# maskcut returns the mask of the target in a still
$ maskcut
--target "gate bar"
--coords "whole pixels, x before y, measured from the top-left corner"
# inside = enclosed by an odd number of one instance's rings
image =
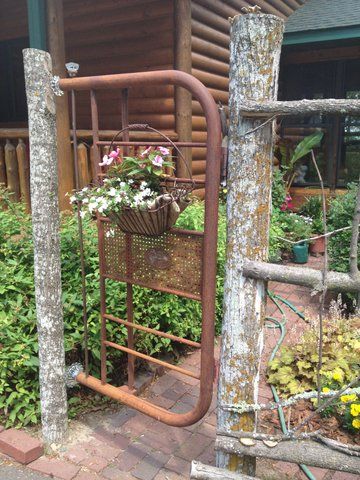
[[[115,141],[116,145],[123,146],[160,146],[158,145],[165,146],[172,146],[174,145],[178,147],[201,147],[206,148],[207,144],[204,142],[178,142],[174,141],[173,143],[168,142],[159,140],[158,142],[153,141],[149,141],[143,140],[145,141]],[[111,140],[105,140],[101,141],[96,141],[97,145],[107,146],[113,143]]]
[[[107,340],[103,342],[105,345],[124,352],[128,353],[153,363],[155,363],[169,369],[173,370],[190,377],[200,380],[200,375],[172,364],[147,355],[136,351],[132,349],[122,346]]]
[[[110,314],[104,314],[105,318],[117,323],[130,327],[158,336],[170,339],[171,340],[179,342],[195,348],[201,348],[201,344],[184,338],[180,337],[164,332],[154,329],[121,319]]]
[[[214,373],[214,333],[217,253],[218,199],[218,193],[220,181],[221,135],[221,129],[217,106],[208,89],[198,80],[185,72],[173,70],[160,71],[68,78],[60,79],[59,86],[63,91],[78,90],[115,89],[153,85],[174,85],[182,87],[190,91],[194,98],[198,100],[203,109],[207,125],[206,185],[205,192],[204,238],[202,256],[202,327],[200,381],[200,394],[197,404],[191,411],[182,414],[168,411],[110,385],[106,383],[106,366],[102,364],[101,381],[92,376],[86,377],[83,373],[76,375],[76,380],[81,384],[121,402],[169,425],[176,426],[185,426],[194,424],[203,417],[210,407],[212,397]],[[102,276],[100,288],[105,289],[105,280]],[[105,314],[105,305],[101,304],[101,315]],[[99,235],[100,249],[104,241]],[[102,339],[107,334],[103,331]]]

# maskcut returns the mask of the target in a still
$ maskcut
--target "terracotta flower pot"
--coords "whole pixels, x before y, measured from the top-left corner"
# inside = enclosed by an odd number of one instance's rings
[[[312,242],[311,243],[309,249],[310,247],[310,252],[313,256],[314,255],[324,254],[325,250],[325,238],[323,237],[317,239]]]

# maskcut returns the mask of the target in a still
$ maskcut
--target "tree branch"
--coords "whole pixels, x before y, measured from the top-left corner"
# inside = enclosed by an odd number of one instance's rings
[[[357,196],[355,209],[352,222],[352,232],[350,248],[350,257],[349,261],[350,265],[350,275],[355,279],[357,279],[359,275],[358,264],[358,248],[359,234],[360,212],[360,176],[359,181],[357,192]]]
[[[280,265],[257,261],[245,260],[243,266],[243,271],[245,276],[256,279],[261,279],[265,281],[275,281],[283,283],[287,283],[307,287],[318,291],[322,291],[322,273],[321,271],[305,267],[297,267]],[[360,279],[353,279],[349,274],[338,272],[329,271],[327,277],[327,289],[332,291],[356,292],[360,292]]]
[[[261,102],[250,100],[242,100],[240,107],[240,114],[244,117],[262,117],[284,115],[312,115],[321,113],[342,115],[349,114],[360,114],[360,100],[348,99],[350,100],[338,99],[320,99],[318,100],[306,100],[284,101],[265,101]]]

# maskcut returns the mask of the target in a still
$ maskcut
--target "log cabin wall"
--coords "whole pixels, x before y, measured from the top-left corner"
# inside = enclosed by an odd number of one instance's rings
[[[241,0],[191,0],[191,6],[192,18],[191,22],[192,30],[192,74],[205,84],[210,90],[216,102],[220,102],[224,105],[228,104],[229,43],[229,23],[228,18],[241,13],[241,9],[255,3]],[[263,12],[273,14],[285,19],[305,2],[305,0],[258,0],[254,2],[261,7]],[[192,113],[193,141],[206,141],[206,123],[199,104],[193,101],[192,106]],[[205,149],[195,149],[193,153],[193,171],[196,176],[203,177],[205,170]]]
[[[74,61],[80,64],[79,76],[83,76],[165,69],[173,68],[174,54],[173,1],[163,0],[104,0],[100,2],[96,0],[64,0],[64,24],[67,61]],[[174,88],[169,86],[157,86],[139,89],[131,89],[129,93],[129,101],[130,123],[147,123],[156,128],[167,131],[174,131],[175,126],[174,111]],[[121,111],[120,92],[108,91],[98,93],[100,125],[100,130],[113,130],[120,129]],[[90,105],[88,93],[78,93],[78,110],[77,115],[79,128],[86,129],[90,128]]]

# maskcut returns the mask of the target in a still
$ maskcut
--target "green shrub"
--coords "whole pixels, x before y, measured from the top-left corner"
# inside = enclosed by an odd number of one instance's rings
[[[316,195],[307,197],[305,203],[300,207],[299,213],[304,216],[312,219],[312,233],[318,235],[324,233],[323,220],[323,216],[322,199],[320,195]]]
[[[335,317],[325,322],[323,341],[323,365],[321,371],[321,384],[323,393],[332,390],[340,390],[343,386],[356,379],[360,373],[360,318],[354,317],[347,319],[340,317]],[[270,384],[275,386],[277,390],[285,396],[295,395],[307,391],[317,391],[318,340],[316,330],[312,329],[304,333],[301,340],[297,344],[281,347],[275,359],[269,362],[268,371],[268,380]],[[343,426],[354,433],[360,430],[360,395],[352,394],[342,396],[323,411],[323,416],[329,416],[335,415],[340,419]],[[313,404],[317,406],[317,399],[312,399]]]
[[[0,210],[0,301],[2,307],[0,313],[0,422],[8,425],[24,425],[37,422],[40,418],[36,323],[33,275],[33,256],[30,219],[21,204],[13,204],[10,209]],[[83,362],[83,337],[80,258],[76,220],[73,215],[66,214],[62,216],[61,231],[62,273],[66,360],[68,364],[77,361]],[[197,302],[158,292],[134,287],[135,320],[145,325],[195,340],[200,340],[201,326],[201,305]],[[84,219],[89,338],[90,365],[93,374],[98,376],[100,363],[99,279],[96,224],[90,220]],[[217,333],[219,333],[221,320],[225,250],[225,225],[224,208],[221,206],[219,222],[219,247],[216,306],[217,322]],[[167,339],[153,336],[136,331],[136,347],[139,351],[154,355],[164,351],[171,352],[174,345]],[[121,317],[125,316],[125,285],[109,280],[107,291],[108,310]],[[119,351],[108,349],[108,370],[109,380],[116,384],[123,380],[126,357]],[[202,202],[195,202],[179,218],[178,225],[184,228],[201,229],[204,209]],[[126,344],[126,328],[108,322],[108,336],[119,344]],[[77,401],[74,397],[69,403],[72,410]]]
[[[331,231],[341,228],[351,226],[352,222],[352,218],[355,210],[357,187],[357,184],[349,184],[348,189],[346,193],[338,196],[331,200],[328,215],[328,230]],[[341,272],[349,272],[349,259],[351,236],[351,229],[348,230],[342,231],[330,237],[329,243],[330,269]]]

